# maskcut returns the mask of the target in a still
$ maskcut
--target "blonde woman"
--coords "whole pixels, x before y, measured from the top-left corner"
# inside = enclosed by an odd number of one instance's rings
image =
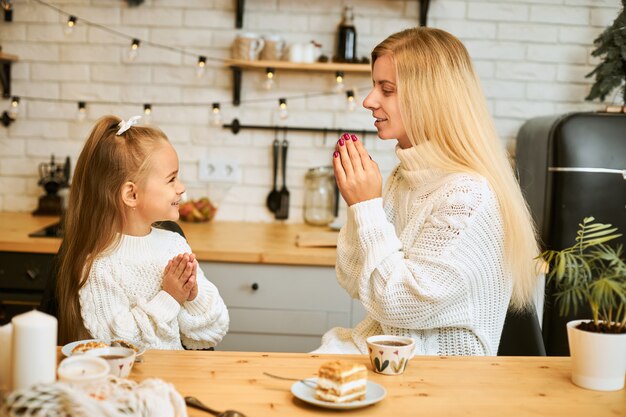
[[[176,233],[151,227],[155,221],[179,219],[178,204],[185,189],[178,176],[179,166],[177,154],[164,133],[157,128],[133,125],[138,117],[126,121],[114,116],[105,116],[97,121],[77,161],[65,221],[65,234],[59,255],[60,260],[56,291],[59,307],[59,338],[62,343],[88,338],[105,340],[120,339],[141,343],[150,349],[207,349],[219,343],[227,331],[229,322],[228,311],[216,287],[206,279],[185,239]]]
[[[353,329],[334,328],[323,337],[319,353],[367,353],[366,337],[378,334],[411,336],[416,342],[415,355],[496,355],[507,308],[525,309],[530,305],[537,277],[533,260],[538,251],[532,220],[503,148],[497,136],[468,53],[460,41],[445,31],[429,28],[415,28],[391,35],[372,51],[373,88],[362,104],[372,113],[381,140],[397,140],[396,153],[400,163],[390,176],[383,191],[380,170],[355,135],[344,134],[337,144],[333,160],[338,186],[348,206],[348,219],[339,236],[336,269],[339,282],[353,298],[360,300],[368,316]]]

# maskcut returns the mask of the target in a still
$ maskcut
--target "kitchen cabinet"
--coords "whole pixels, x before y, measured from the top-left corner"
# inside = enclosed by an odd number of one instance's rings
[[[208,279],[216,285],[229,310],[231,322],[229,332],[218,346],[218,350],[233,351],[304,352],[308,352],[320,346],[321,336],[332,327],[351,327],[365,316],[359,302],[354,303],[346,292],[337,282],[334,267],[320,266],[271,265],[201,262],[200,265]]]

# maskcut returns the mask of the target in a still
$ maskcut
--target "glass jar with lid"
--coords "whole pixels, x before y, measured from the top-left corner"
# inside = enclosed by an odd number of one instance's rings
[[[330,224],[334,219],[335,193],[335,180],[332,167],[328,166],[324,166],[309,169],[305,176],[304,210],[303,211],[304,221],[308,224],[319,226],[324,226]]]

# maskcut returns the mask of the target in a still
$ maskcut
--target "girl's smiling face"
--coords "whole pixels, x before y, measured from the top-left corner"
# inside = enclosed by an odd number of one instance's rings
[[[412,146],[408,138],[400,112],[400,104],[398,98],[395,64],[391,54],[386,54],[377,58],[374,63],[372,72],[373,88],[363,102],[363,106],[367,109],[371,111],[373,116],[376,120],[374,124],[378,131],[378,136],[382,139],[396,139],[402,149],[407,148]]]

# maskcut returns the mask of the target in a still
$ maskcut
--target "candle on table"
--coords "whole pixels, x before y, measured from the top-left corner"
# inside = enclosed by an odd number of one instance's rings
[[[12,336],[13,328],[11,323],[10,323],[0,327],[0,391],[4,391],[6,392],[11,391],[12,363]]]
[[[58,371],[59,380],[68,383],[78,385],[86,385],[101,381],[106,378],[110,370],[109,364],[104,359],[97,357],[79,355],[67,358],[62,361],[59,366]]]
[[[16,316],[12,319],[13,329],[13,364],[12,377],[13,389],[27,388],[38,383],[50,383],[55,381],[56,369],[57,319],[47,314],[35,310]]]

